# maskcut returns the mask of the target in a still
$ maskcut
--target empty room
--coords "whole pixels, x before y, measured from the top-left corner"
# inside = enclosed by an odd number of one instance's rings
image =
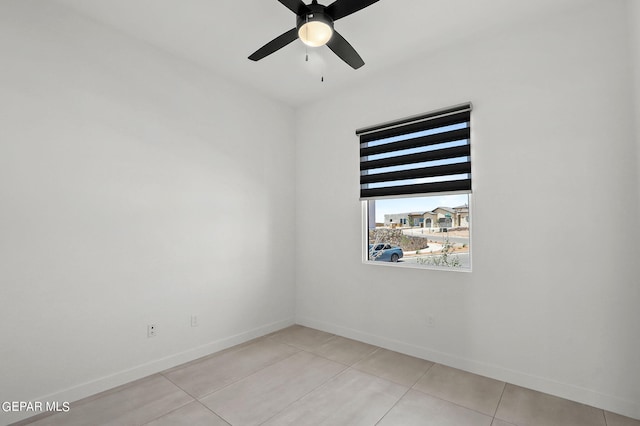
[[[0,0],[0,425],[221,425],[640,426],[640,172],[640,0],[244,0]]]

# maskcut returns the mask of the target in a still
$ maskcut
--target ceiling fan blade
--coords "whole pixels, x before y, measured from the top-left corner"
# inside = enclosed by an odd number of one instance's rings
[[[297,15],[302,15],[302,14],[310,12],[310,10],[305,3],[301,0],[278,0],[279,2],[292,11]]]
[[[355,50],[338,32],[334,30],[333,36],[327,44],[328,47],[339,57],[345,62],[353,68],[357,69],[363,66],[364,62],[360,56]]]
[[[267,56],[284,47],[292,42],[298,38],[297,28],[293,28],[274,39],[259,49],[247,58],[251,60],[257,61]]]
[[[358,11],[367,7],[380,0],[337,0],[330,5],[326,7],[325,11],[334,21],[340,19]]]

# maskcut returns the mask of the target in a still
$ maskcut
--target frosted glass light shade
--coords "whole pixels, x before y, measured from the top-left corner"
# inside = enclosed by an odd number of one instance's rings
[[[311,21],[305,23],[299,28],[298,35],[301,40],[307,45],[311,47],[317,47],[325,45],[331,38],[333,34],[333,29],[327,23],[320,21]]]

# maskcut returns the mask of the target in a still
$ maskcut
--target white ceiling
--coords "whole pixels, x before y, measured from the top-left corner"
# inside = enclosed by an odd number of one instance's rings
[[[326,96],[383,70],[429,52],[478,35],[486,31],[507,31],[527,21],[539,19],[585,5],[589,0],[381,0],[367,8],[336,22],[335,27],[359,52],[366,64],[358,70],[354,70],[340,60],[326,46],[310,50],[310,62],[305,62],[305,46],[298,40],[257,63],[246,58],[265,43],[295,26],[295,15],[276,0],[55,0],[88,16],[181,57],[209,68],[230,79],[258,90],[269,96],[295,106]]]

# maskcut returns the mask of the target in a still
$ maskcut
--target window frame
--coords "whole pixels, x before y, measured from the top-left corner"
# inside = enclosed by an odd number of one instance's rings
[[[473,268],[472,243],[473,223],[473,198],[471,128],[473,105],[469,102],[464,104],[356,130],[360,144],[360,195],[362,210],[362,260],[363,264],[405,268],[462,272],[472,272]],[[462,267],[433,265],[417,262],[382,262],[370,258],[369,245],[376,242],[369,239],[371,229],[376,229],[375,209],[370,207],[370,203],[381,200],[437,197],[466,194],[468,211],[465,215],[469,231],[468,244],[468,266]],[[457,140],[466,140],[466,144],[457,146],[468,146],[466,154],[459,157],[468,164],[465,178],[461,181],[449,171],[443,173],[441,184],[421,184],[407,176],[403,179],[410,179],[405,183],[400,181],[402,189],[394,194],[394,181],[380,181],[385,172],[382,168],[374,172],[372,179],[362,176],[371,176],[369,170],[373,170],[372,163],[381,163],[376,158],[392,158],[398,155],[408,155],[403,153],[395,154],[395,145],[421,144],[421,139],[434,139],[441,135],[444,140],[449,133],[460,132],[456,130],[444,130],[444,133],[422,133],[435,136],[422,137],[419,132],[425,132],[429,129],[449,128],[453,124],[439,124],[464,118],[466,113],[466,137]],[[429,152],[431,146],[444,152],[448,150],[444,144],[454,140],[450,137],[442,142],[422,143],[423,150],[414,152]],[[399,173],[386,173],[390,175],[407,173],[412,175],[420,171],[411,167],[415,161],[402,160],[417,155],[409,155],[396,164],[407,164],[408,171]],[[419,227],[423,227],[429,221],[425,218],[408,217],[408,226],[414,228],[414,222],[419,221]],[[382,182],[382,188],[371,190],[368,182]],[[445,169],[436,160],[426,167]],[[416,136],[405,139],[397,139],[400,135],[416,133]],[[377,153],[388,152],[387,157],[377,155],[372,160],[370,152]],[[397,224],[403,229],[406,225],[400,219]],[[454,218],[450,218],[452,227],[456,222]],[[466,180],[469,186],[459,185]],[[433,219],[431,224],[438,223],[439,219]],[[409,212],[396,212],[398,216]],[[396,138],[385,142],[385,138]],[[425,167],[416,163],[415,167]],[[426,173],[435,173],[441,170],[437,170]],[[375,176],[382,171],[383,175]],[[370,227],[371,220],[375,224]],[[428,189],[433,191],[423,192]],[[433,174],[429,176],[440,176]]]

